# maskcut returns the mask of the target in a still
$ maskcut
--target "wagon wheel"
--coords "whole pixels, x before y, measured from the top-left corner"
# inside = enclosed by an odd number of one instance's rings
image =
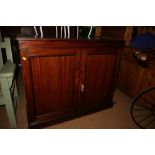
[[[153,129],[155,128],[155,87],[151,87],[153,88],[150,88],[144,91],[137,96],[133,102],[130,110],[130,113],[133,120],[140,128]]]

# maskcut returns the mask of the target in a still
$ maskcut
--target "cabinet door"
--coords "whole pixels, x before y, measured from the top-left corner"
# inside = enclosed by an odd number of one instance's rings
[[[105,106],[112,105],[112,99],[114,88],[115,73],[117,56],[117,51],[113,49],[109,48],[104,48],[106,49],[87,49],[83,51],[82,70],[83,73],[81,87],[81,92],[82,102],[83,106],[87,106],[88,108],[92,106],[99,106],[97,105]]]
[[[27,61],[23,61],[23,72],[26,90],[27,100],[28,106],[28,115],[29,123],[35,123],[43,121],[50,119],[55,119],[62,116],[66,114],[72,113],[74,110],[74,106],[77,97],[76,90],[78,83],[78,79],[80,67],[80,50],[70,49],[63,50],[55,49],[29,49],[27,56]],[[24,51],[21,56],[24,56]]]

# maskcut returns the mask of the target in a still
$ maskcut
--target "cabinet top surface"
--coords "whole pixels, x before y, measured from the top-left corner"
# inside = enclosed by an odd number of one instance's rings
[[[85,38],[77,38],[79,39],[75,38],[68,38],[70,39],[66,38],[51,38],[43,37],[45,38],[36,37],[38,38],[32,37],[19,36],[18,38],[17,36],[17,40],[20,41],[78,41],[76,42],[81,41],[85,42],[90,41],[112,41],[121,42],[125,42],[122,40],[120,40],[112,38],[105,37],[103,38],[98,37],[94,38],[89,38],[91,39]]]
[[[123,46],[124,42],[123,40],[119,40],[107,38],[94,38],[90,39],[84,38],[86,39],[80,39],[82,38],[76,39],[72,38],[70,39],[52,38],[42,38],[18,37],[17,39],[19,42],[20,48],[41,48],[45,47],[56,48],[65,48],[63,47],[70,48],[89,48],[93,47],[94,48],[96,47],[101,48],[106,46],[113,47],[119,47],[119,48]]]

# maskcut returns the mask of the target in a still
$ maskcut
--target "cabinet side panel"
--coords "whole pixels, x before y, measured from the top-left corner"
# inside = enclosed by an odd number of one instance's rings
[[[21,49],[21,54],[20,52],[22,67],[22,73],[25,91],[26,99],[27,103],[26,104],[27,110],[27,114],[28,122],[34,121],[36,118],[34,109],[33,100],[32,85],[31,80],[30,76],[31,77],[29,62],[28,53],[28,49]]]

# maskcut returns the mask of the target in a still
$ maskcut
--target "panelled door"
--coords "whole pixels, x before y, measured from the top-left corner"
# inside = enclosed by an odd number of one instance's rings
[[[111,104],[112,88],[114,77],[115,72],[114,72],[116,64],[117,52],[110,48],[107,48],[103,49],[86,49],[82,51],[83,56],[82,65],[82,71],[81,90],[81,102],[83,106],[96,106],[97,104],[100,105]]]
[[[30,122],[46,120],[53,118],[59,117],[74,111],[74,107],[78,99],[79,86],[80,62],[80,50],[76,49],[38,49],[34,48],[28,50],[28,56],[25,55],[26,61],[23,60],[23,66],[26,73],[23,74],[27,84],[25,84],[28,93],[27,96],[27,103],[29,104],[28,109],[29,114],[28,114]]]

